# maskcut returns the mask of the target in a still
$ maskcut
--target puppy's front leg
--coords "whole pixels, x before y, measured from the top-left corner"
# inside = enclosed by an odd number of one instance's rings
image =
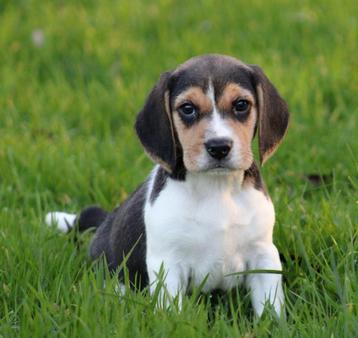
[[[179,309],[181,309],[183,292],[185,292],[185,288],[183,274],[181,269],[178,265],[173,263],[169,261],[165,261],[158,259],[152,258],[147,260],[147,266],[149,278],[150,287],[150,291],[153,296],[157,289],[159,283],[163,283],[159,291],[157,303],[157,307],[162,308],[167,308],[172,300],[178,295],[178,303]]]
[[[253,273],[248,275],[248,277],[246,281],[247,285],[251,292],[251,298],[253,307],[256,314],[260,316],[263,312],[265,303],[268,302],[273,306],[277,314],[280,316],[284,301],[284,297],[282,287],[282,279],[281,274],[269,273]],[[252,248],[248,264],[249,270],[276,270],[281,271],[282,267],[277,249],[274,244],[262,243]]]

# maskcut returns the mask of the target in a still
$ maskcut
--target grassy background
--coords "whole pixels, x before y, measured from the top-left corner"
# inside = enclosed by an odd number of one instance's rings
[[[358,188],[358,95],[358,2],[354,0],[286,1],[152,1],[80,1],[0,0],[0,337],[66,337],[149,336],[153,337],[242,336],[249,337],[272,336],[346,337],[358,335]],[[132,127],[136,113],[161,72],[174,67],[191,56],[210,52],[228,54],[261,66],[289,103],[292,117],[288,136],[276,155],[265,166],[263,173],[277,212],[275,242],[285,259],[285,291],[287,299],[287,320],[275,322],[269,310],[261,320],[254,320],[246,293],[224,297],[214,307],[208,299],[185,298],[183,311],[153,311],[153,301],[146,295],[130,293],[120,300],[113,290],[114,279],[103,285],[103,268],[95,273],[86,259],[86,246],[76,250],[70,240],[43,225],[43,216],[49,210],[61,209],[75,212],[87,204],[98,203],[110,209],[125,198],[147,174],[152,165],[143,153]],[[324,174],[328,176],[326,184],[315,186],[305,180],[305,174]],[[44,40],[36,45],[33,36],[40,33]]]

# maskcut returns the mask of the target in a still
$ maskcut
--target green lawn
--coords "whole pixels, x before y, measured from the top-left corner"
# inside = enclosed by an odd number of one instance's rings
[[[0,337],[199,337],[203,336],[288,337],[358,337],[358,13],[358,2],[354,0],[254,1],[138,1],[84,0],[80,1],[0,0]],[[277,216],[274,239],[285,260],[284,271],[287,319],[275,321],[270,310],[259,320],[254,318],[246,292],[221,297],[216,304],[207,298],[187,297],[182,312],[154,310],[153,301],[148,295],[131,292],[120,298],[114,293],[115,278],[103,284],[104,269],[94,269],[86,259],[87,245],[77,246],[67,237],[44,225],[44,214],[50,210],[76,211],[89,204],[98,203],[110,209],[123,200],[146,176],[152,165],[143,152],[133,130],[135,116],[160,73],[175,66],[193,55],[211,52],[233,55],[246,62],[259,64],[288,101],[292,117],[288,135],[278,152],[263,168],[263,174],[276,208]],[[327,174],[324,184],[314,185],[304,177],[308,174]],[[86,235],[80,240],[87,243],[90,237]]]

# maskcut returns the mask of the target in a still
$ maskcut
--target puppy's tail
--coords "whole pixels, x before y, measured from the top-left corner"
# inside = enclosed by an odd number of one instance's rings
[[[101,208],[97,206],[91,206],[82,210],[79,215],[62,212],[51,212],[46,215],[45,220],[46,224],[50,226],[54,225],[58,226],[56,227],[63,232],[68,232],[74,228],[81,232],[91,228],[97,228],[103,223],[107,216],[108,212]]]

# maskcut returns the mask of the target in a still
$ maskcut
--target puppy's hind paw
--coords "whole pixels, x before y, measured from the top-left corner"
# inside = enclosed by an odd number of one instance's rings
[[[59,230],[63,232],[67,232],[71,230],[73,227],[76,221],[76,216],[77,215],[68,213],[62,212],[48,212],[45,218],[45,223],[49,226],[56,225],[56,226]]]

